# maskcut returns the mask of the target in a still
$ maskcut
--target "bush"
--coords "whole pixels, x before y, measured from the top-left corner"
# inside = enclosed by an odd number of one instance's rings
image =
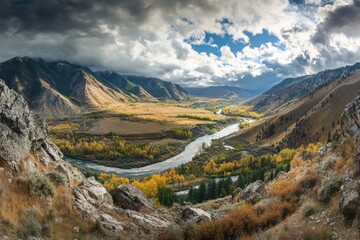
[[[54,182],[59,185],[63,185],[63,186],[67,184],[67,179],[65,175],[57,171],[55,171],[48,174],[48,175],[50,179]]]
[[[30,174],[19,178],[17,182],[18,182],[18,184],[26,188],[29,192],[31,196],[53,196],[55,192],[55,189],[53,185],[47,177],[39,174]]]
[[[330,169],[333,169],[334,165],[335,166],[337,159],[336,157],[332,156],[330,156],[323,164],[321,168],[324,171],[326,171]]]
[[[170,225],[164,232],[159,235],[158,240],[182,240],[182,232],[180,228],[178,226],[174,225]]]
[[[53,233],[53,224],[49,222],[47,222],[43,224],[42,229],[42,235],[44,236],[51,237]]]
[[[307,204],[301,209],[301,213],[304,218],[308,217],[316,213],[317,211],[317,207],[313,204]]]
[[[195,233],[187,232],[190,236],[196,236],[196,239],[209,239],[207,240],[215,239],[236,239],[242,236],[248,236],[260,230],[263,230],[275,225],[284,219],[296,210],[296,205],[291,203],[283,202],[285,203],[275,203],[262,208],[254,208],[250,205],[245,205],[239,208],[221,220],[202,223],[198,228],[194,229]]]
[[[318,194],[318,200],[323,203],[328,203],[333,195],[340,190],[341,185],[341,181],[339,177],[335,176],[330,176],[323,180],[323,181]]]
[[[311,189],[316,186],[317,183],[320,182],[320,177],[317,175],[313,173],[306,175],[305,177],[300,180],[299,185],[302,187],[300,188],[307,189],[305,190]]]
[[[333,235],[331,231],[328,229],[319,227],[314,229],[310,228],[305,228],[303,233],[302,235],[302,239],[305,240],[327,240],[332,239]]]
[[[21,225],[20,230],[19,228],[18,232],[21,237],[26,237],[30,236],[39,237],[41,234],[41,224],[33,217],[28,217],[26,218],[25,218]]]

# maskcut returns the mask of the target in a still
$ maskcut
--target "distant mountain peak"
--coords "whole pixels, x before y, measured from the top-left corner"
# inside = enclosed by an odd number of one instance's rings
[[[139,77],[127,77],[111,71],[95,72],[88,67],[74,64],[64,61],[55,61],[49,62],[40,58],[26,57],[15,57],[0,64],[0,79],[3,79],[9,87],[22,94],[33,109],[41,115],[48,117],[70,115],[79,112],[80,109],[90,106],[99,106],[113,102],[133,100],[144,101],[156,101],[164,99],[181,100],[187,99],[191,96],[179,85],[157,79],[138,76]]]

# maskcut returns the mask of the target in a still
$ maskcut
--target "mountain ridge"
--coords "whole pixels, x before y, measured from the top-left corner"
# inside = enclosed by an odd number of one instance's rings
[[[183,88],[178,85],[155,78],[124,76],[115,72],[103,71],[96,72],[87,67],[70,63],[66,61],[55,61],[49,62],[40,58],[22,57],[16,57],[0,63],[0,79],[3,79],[9,87],[24,96],[30,107],[38,114],[45,117],[50,117],[65,116],[79,113],[84,109],[103,106],[111,103],[133,101],[156,101],[168,99],[178,101],[189,99],[190,95]],[[135,79],[137,83],[130,80]]]
[[[244,104],[253,106],[255,111],[258,111],[268,113],[275,110],[283,105],[296,99],[304,96],[308,94],[320,87],[340,77],[345,78],[351,73],[360,68],[360,63],[356,63],[353,65],[349,65],[342,67],[334,69],[330,69],[322,71],[312,75],[308,75],[302,76],[295,78],[289,78],[284,80],[267,91],[262,94],[251,99]]]
[[[198,87],[191,87],[185,88],[190,94],[197,97],[218,98],[224,98],[230,100],[241,100],[249,98],[255,95],[253,91],[242,88],[232,86],[228,86],[224,85],[226,86],[220,86]]]

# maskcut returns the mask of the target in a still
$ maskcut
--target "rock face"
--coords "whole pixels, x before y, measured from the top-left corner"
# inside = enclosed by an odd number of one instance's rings
[[[245,188],[241,193],[239,197],[239,200],[243,200],[247,202],[253,203],[253,204],[257,202],[262,199],[266,198],[267,194],[267,190],[266,190],[264,182],[260,181],[262,180],[255,181],[257,182],[252,183]]]
[[[238,200],[240,193],[241,195],[242,189],[239,187],[237,188],[233,191],[231,195],[233,201],[234,200]]]
[[[47,139],[47,129],[45,124],[36,118],[29,108],[24,98],[8,88],[3,80],[0,80],[0,158],[5,161],[14,169],[16,169],[19,162],[32,152],[37,150],[44,149],[53,160],[57,161],[61,159],[62,155],[58,148]]]
[[[90,215],[96,214],[98,208],[102,206],[111,207],[113,203],[112,197],[100,183],[96,181],[94,177],[90,177],[81,183],[73,190],[73,194],[76,208]]]
[[[340,207],[341,212],[346,219],[353,219],[356,217],[360,217],[360,181],[359,179],[355,179],[353,174],[351,173],[346,173],[343,178],[341,190],[341,197],[339,205]]]
[[[343,113],[343,121],[342,126],[345,131],[352,137],[357,145],[358,149],[358,154],[360,151],[360,125],[358,121],[359,118],[360,120],[360,97],[359,95],[356,99],[347,105],[346,105],[345,109]],[[355,160],[355,173],[359,175],[360,175],[360,156],[359,154]]]
[[[124,224],[116,219],[110,215],[104,212],[103,209],[113,210],[113,201],[111,196],[106,190],[100,183],[96,181],[94,177],[89,177],[91,178],[86,179],[76,187],[73,191],[73,195],[75,204],[75,208],[80,212],[84,214],[87,218],[94,222],[96,222],[101,229],[105,234],[110,235],[116,236],[119,232],[123,230]]]
[[[112,194],[114,202],[117,205],[124,209],[128,209],[136,211],[143,211],[150,212],[155,210],[156,208],[155,204],[149,199],[139,190],[133,186],[131,185],[119,185],[113,192]]]
[[[349,134],[354,141],[357,147],[357,152],[358,154],[355,159],[355,168],[353,172],[349,172],[345,174],[342,181],[341,192],[341,197],[339,205],[341,212],[346,219],[355,219],[360,220],[360,125],[359,121],[360,117],[360,95],[358,92],[358,95],[355,100],[354,100],[347,105],[343,113],[342,120],[342,128],[345,134]]]
[[[183,211],[182,214],[182,219],[186,222],[190,221],[198,223],[205,221],[210,221],[211,219],[211,215],[205,211],[201,209],[197,208],[186,207]]]
[[[153,215],[147,214],[143,214],[136,211],[130,210],[128,210],[118,209],[118,212],[129,217],[130,218],[136,223],[141,226],[144,225],[149,226],[153,228],[165,228],[172,224],[171,223],[171,222],[158,215],[154,214]]]

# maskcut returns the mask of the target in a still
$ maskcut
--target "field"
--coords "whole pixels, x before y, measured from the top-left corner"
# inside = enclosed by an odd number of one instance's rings
[[[155,103],[145,102],[137,103],[124,103],[109,105],[101,109],[97,109],[65,119],[52,119],[48,121],[51,135],[54,142],[58,145],[64,153],[72,156],[94,161],[107,165],[129,168],[143,166],[169,158],[181,152],[186,145],[188,143],[200,133],[193,134],[193,129],[200,124],[205,131],[213,129],[216,123],[221,121],[223,126],[228,117],[217,114],[202,107],[192,107],[193,102],[167,102]]]

